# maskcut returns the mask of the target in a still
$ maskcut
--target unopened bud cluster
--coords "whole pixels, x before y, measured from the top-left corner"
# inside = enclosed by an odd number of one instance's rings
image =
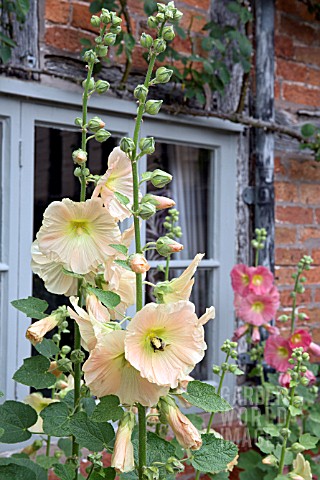
[[[251,242],[252,247],[256,250],[260,250],[264,249],[267,236],[267,232],[265,228],[260,228],[262,229],[256,228],[255,231],[255,240],[254,238]]]
[[[229,357],[237,361],[238,356],[237,347],[238,346],[237,342],[234,342],[227,339],[223,344],[220,349],[224,353],[226,354],[226,361],[221,364],[221,366],[215,365],[212,368],[213,373],[217,375],[224,374],[228,372],[234,374],[239,374],[240,371],[237,364],[228,364]]]
[[[179,220],[179,215],[180,215],[178,210],[174,208],[171,208],[168,212],[168,214],[165,218],[165,220],[163,224],[163,227],[167,230],[166,235],[168,237],[173,239],[182,237],[182,231],[180,226],[176,225],[176,224]]]

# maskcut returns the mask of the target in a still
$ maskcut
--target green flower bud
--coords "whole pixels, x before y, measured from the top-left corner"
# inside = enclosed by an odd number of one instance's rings
[[[101,13],[101,17],[100,15],[101,20],[104,24],[108,24],[111,20],[111,16],[109,10],[102,8]]]
[[[111,22],[113,26],[117,26],[121,25],[122,21],[123,20],[114,13],[115,12],[110,12],[111,18]]]
[[[143,470],[142,477],[144,480],[158,480],[159,478],[159,471],[158,467],[154,466],[148,466],[150,467],[143,466]]]
[[[74,122],[76,126],[81,127],[82,127],[82,119],[81,117],[77,117]]]
[[[70,353],[71,349],[71,347],[67,345],[65,345],[61,348],[61,353],[64,355],[68,355],[66,354]]]
[[[121,26],[111,26],[110,29],[110,33],[117,35],[121,32],[122,28],[121,30]]]
[[[161,38],[154,40],[153,45],[154,52],[157,54],[159,54],[165,51],[166,49],[166,41]]]
[[[214,365],[212,368],[213,373],[215,374],[219,374],[220,372],[220,367],[218,365]]]
[[[175,37],[175,35],[174,30],[172,26],[166,26],[168,27],[164,27],[163,31],[162,36],[165,41],[172,41]]]
[[[174,457],[169,457],[166,464],[166,468],[167,470],[169,465],[174,471],[183,472],[184,470],[184,466],[178,459]]]
[[[307,386],[309,383],[309,379],[305,377],[303,377],[300,379],[300,383],[304,386]]]
[[[183,13],[177,9],[175,8],[173,12],[172,21],[175,22],[179,22],[183,15]]]
[[[142,153],[147,154],[152,154],[155,150],[155,142],[153,137],[148,137],[144,138],[141,138],[139,143],[139,147]]]
[[[161,3],[157,3],[157,10],[159,13],[163,13],[163,15],[166,11],[167,6],[166,5]]]
[[[310,357],[310,355],[306,352],[305,351],[302,355],[302,359],[305,361],[309,361]]]
[[[105,57],[107,55],[108,51],[108,46],[100,45],[96,47],[96,51],[98,56],[103,57]]]
[[[95,139],[99,142],[101,143],[107,140],[111,135],[111,133],[109,131],[102,129],[95,134]]]
[[[142,203],[139,208],[138,215],[144,220],[146,220],[152,217],[156,212],[156,206],[151,203]]]
[[[165,67],[161,67],[157,69],[156,73],[155,78],[153,81],[153,83],[166,83],[170,80],[174,70],[168,69]]]
[[[97,57],[96,53],[91,49],[87,51],[86,51],[83,56],[84,61],[88,63],[94,63],[96,61]]]
[[[116,41],[116,34],[112,33],[108,33],[104,36],[103,40],[105,45],[110,46],[114,45],[114,44]]]
[[[57,361],[57,368],[62,372],[72,372],[72,363],[70,359],[66,358],[62,358]]]
[[[283,314],[278,317],[278,321],[283,322],[283,323],[288,321],[289,320],[289,316],[284,314]]]
[[[183,245],[166,236],[159,238],[156,243],[156,249],[159,254],[165,257],[173,253],[179,252],[180,251],[184,248]]]
[[[145,105],[145,112],[151,115],[156,115],[159,113],[161,106],[163,102],[162,100],[148,100]]]
[[[98,80],[95,85],[95,90],[98,94],[102,94],[108,91],[110,87],[110,83],[106,81],[102,80]]]
[[[96,132],[105,127],[105,123],[103,122],[101,118],[96,116],[89,120],[88,125],[88,127],[91,131]]]
[[[286,428],[282,428],[280,431],[281,436],[286,437],[284,438],[289,437],[290,433],[291,433],[290,429]]]
[[[92,26],[96,27],[97,28],[101,27],[100,26],[101,21],[99,16],[93,15],[91,18],[90,22]]]
[[[80,349],[76,349],[78,350],[73,350],[71,353],[70,358],[72,362],[72,363],[77,364],[82,363],[85,357],[84,351],[83,353]]]
[[[95,38],[95,43],[98,45],[102,44],[103,40],[104,39],[100,36],[99,36]]]
[[[297,454],[303,452],[305,449],[305,447],[299,443],[297,442],[296,442],[290,447],[292,448],[290,448],[293,453]]]
[[[121,150],[126,153],[132,152],[135,148],[135,144],[132,138],[128,137],[124,137],[121,139],[120,146]]]
[[[303,398],[299,396],[295,396],[297,397],[294,397],[293,402],[293,406],[297,408],[300,408],[303,404]]]
[[[78,168],[75,168],[74,172],[74,176],[78,178],[80,178],[82,175],[82,169],[80,167],[76,167]]]
[[[149,16],[151,17],[148,17],[147,24],[149,28],[157,28],[159,24],[159,22],[157,18],[153,16]]]
[[[86,152],[81,149],[76,149],[78,150],[73,151],[72,156],[74,163],[79,165],[83,165],[87,160],[87,152]]]
[[[144,33],[143,32],[140,38],[140,43],[143,48],[150,49],[150,48],[153,44],[153,37],[152,39],[151,35]]]
[[[159,169],[155,169],[152,173],[151,179],[150,180],[153,186],[154,186],[158,188],[162,188],[166,185],[172,181],[172,175],[166,172]]]
[[[139,85],[135,88],[134,93],[134,97],[138,99],[139,101],[143,102],[145,101],[148,94],[148,88],[143,85]]]
[[[95,86],[95,82],[93,78],[90,78],[88,88],[89,90],[93,90]],[[85,79],[82,83],[83,88],[87,87],[86,86],[87,79],[86,81]]]

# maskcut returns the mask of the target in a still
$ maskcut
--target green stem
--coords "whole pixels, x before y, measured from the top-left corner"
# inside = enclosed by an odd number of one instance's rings
[[[285,459],[286,448],[288,437],[287,433],[284,437],[281,452],[278,474],[281,475],[283,474],[284,463]],[[291,413],[289,409],[288,408],[285,426],[285,429],[288,429],[290,424],[291,417]],[[290,395],[290,406],[292,406],[294,397],[295,387],[292,387]]]
[[[147,451],[147,431],[146,412],[146,408],[138,403],[138,412],[139,434],[139,479],[143,479],[143,467],[146,465],[147,461],[146,455]]]
[[[170,262],[170,256],[169,254],[166,258],[165,276],[165,281],[168,281],[169,280],[169,276]]]
[[[259,250],[257,247],[255,254],[255,266],[256,268],[259,264]]]
[[[89,480],[94,470],[94,465],[92,465],[89,472],[88,476],[86,480]]]
[[[297,275],[296,277],[293,291],[294,293],[292,305],[291,320],[291,334],[293,334],[295,329],[295,318],[296,304],[296,300],[297,290],[299,279],[301,273],[298,269]]]

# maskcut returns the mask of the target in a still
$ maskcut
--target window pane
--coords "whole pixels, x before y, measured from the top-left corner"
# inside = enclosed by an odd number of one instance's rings
[[[197,252],[205,253],[207,258],[213,258],[212,226],[213,222],[213,169],[212,152],[207,149],[182,145],[174,145],[157,142],[155,153],[148,157],[147,166],[148,171],[159,168],[173,175],[173,181],[162,189],[155,188],[148,181],[148,193],[153,193],[157,195],[164,195],[174,199],[176,203],[176,207],[180,212],[179,223],[182,229],[183,236],[181,240],[185,249],[176,257],[180,259],[192,259]],[[147,222],[147,241],[152,241],[160,235],[165,235],[162,225],[167,212],[163,210]],[[152,250],[147,253],[150,260],[155,260],[160,257]]]

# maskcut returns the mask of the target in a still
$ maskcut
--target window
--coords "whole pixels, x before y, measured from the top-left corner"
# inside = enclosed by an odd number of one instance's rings
[[[1,229],[0,288],[1,309],[0,340],[2,361],[0,365],[2,386],[7,398],[24,398],[28,389],[20,385],[12,386],[12,375],[24,358],[30,356],[30,346],[24,337],[29,320],[10,306],[10,301],[17,298],[24,298],[42,288],[37,279],[33,285],[30,264],[30,246],[40,225],[43,212],[49,202],[67,196],[77,199],[77,183],[72,174],[71,153],[75,145],[79,145],[78,134],[73,126],[74,118],[79,115],[81,97],[79,91],[68,92],[27,82],[0,79],[0,95],[3,108],[0,119],[2,148],[0,156],[3,207]],[[211,378],[211,364],[222,361],[219,345],[233,332],[233,297],[229,279],[229,273],[235,261],[236,161],[238,127],[209,119],[175,118],[161,115],[144,120],[141,136],[156,136],[157,149],[154,155],[140,160],[141,171],[157,166],[172,173],[175,179],[164,193],[174,198],[181,213],[180,222],[183,232],[184,251],[171,262],[171,276],[178,276],[199,251],[206,254],[199,267],[192,300],[196,303],[197,313],[202,314],[205,308],[213,304],[216,308],[216,319],[206,326],[208,349],[206,360],[199,367],[195,375],[201,378]],[[132,136],[134,125],[135,103],[114,99],[104,99],[92,98],[90,115],[98,115],[107,120],[107,128],[113,132],[113,138],[101,145],[92,143],[91,168],[96,174],[105,172],[107,155],[122,136]],[[162,275],[155,270],[160,260],[152,254],[149,258],[152,266],[150,279]],[[150,221],[143,229],[143,238],[147,241],[151,239],[154,226]],[[150,291],[146,290],[146,298],[150,300]],[[157,214],[156,221],[160,222],[161,214]],[[4,180],[3,173],[5,168],[7,173]]]

